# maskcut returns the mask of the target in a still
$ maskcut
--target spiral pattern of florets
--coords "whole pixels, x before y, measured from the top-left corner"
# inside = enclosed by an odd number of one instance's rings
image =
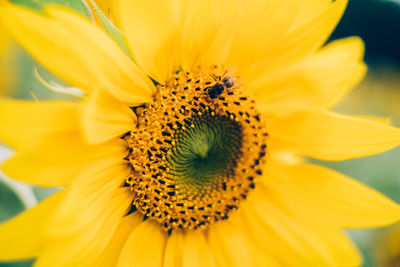
[[[159,92],[154,102],[142,107],[132,108],[138,117],[138,127],[122,137],[128,142],[129,152],[127,159],[132,170],[130,176],[126,179],[125,186],[129,186],[134,194],[132,208],[141,212],[147,217],[159,221],[165,230],[181,229],[185,230],[205,227],[219,220],[227,219],[230,212],[238,208],[240,203],[256,185],[256,177],[262,174],[260,166],[263,162],[266,151],[266,138],[265,125],[255,107],[255,103],[243,91],[239,82],[216,92],[212,91],[215,85],[221,85],[225,71],[216,66],[191,72],[179,72],[164,86],[158,85]]]

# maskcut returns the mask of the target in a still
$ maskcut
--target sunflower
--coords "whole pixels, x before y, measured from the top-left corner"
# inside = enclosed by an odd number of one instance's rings
[[[273,1],[208,0],[200,1],[142,1],[118,0],[113,20],[124,35],[129,48],[129,55],[102,29],[89,20],[65,8],[48,6],[40,13],[10,5],[0,6],[0,21],[17,42],[41,64],[68,84],[82,90],[85,96],[75,101],[52,100],[35,102],[2,99],[0,104],[1,140],[16,151],[15,155],[2,164],[2,170],[9,176],[21,182],[43,186],[62,186],[61,190],[37,205],[0,226],[0,260],[37,258],[34,266],[357,266],[361,260],[357,251],[341,229],[380,226],[397,221],[400,217],[400,207],[384,196],[337,172],[309,162],[307,158],[335,161],[371,155],[391,149],[400,143],[400,130],[378,121],[338,114],[330,111],[363,76],[366,68],[362,60],[363,42],[355,37],[324,44],[345,10],[347,0],[299,1],[295,0]]]

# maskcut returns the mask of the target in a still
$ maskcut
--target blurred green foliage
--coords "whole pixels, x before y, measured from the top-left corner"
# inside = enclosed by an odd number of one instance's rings
[[[24,210],[25,207],[18,197],[13,191],[9,189],[5,183],[0,180],[0,204],[1,202],[0,209],[0,221],[4,221],[13,216]]]
[[[12,2],[19,5],[22,5],[35,10],[40,10],[47,4],[54,4],[63,6],[71,8],[84,15],[85,16],[90,17],[90,13],[87,5],[84,1],[80,0],[9,0]]]
[[[0,180],[0,222],[6,221],[8,219],[14,216],[23,211],[25,207],[14,192],[7,187],[7,185]],[[31,261],[23,261],[25,262],[11,263],[0,263],[0,267],[26,267],[31,266]]]

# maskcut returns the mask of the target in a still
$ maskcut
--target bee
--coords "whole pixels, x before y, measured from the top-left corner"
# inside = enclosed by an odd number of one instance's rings
[[[222,77],[223,78],[220,77],[218,81],[212,86],[205,88],[205,90],[211,99],[215,99],[222,94],[225,89],[229,89],[233,87],[235,85],[235,81],[236,79],[230,75],[231,73],[236,71],[232,68],[231,68],[226,71]]]

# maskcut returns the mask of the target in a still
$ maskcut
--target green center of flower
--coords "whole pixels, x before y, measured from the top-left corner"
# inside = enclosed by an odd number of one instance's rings
[[[204,189],[206,186],[208,192],[211,188],[217,189],[221,186],[225,178],[233,176],[235,171],[235,167],[241,155],[242,139],[242,130],[240,125],[226,116],[212,116],[209,114],[203,114],[192,119],[190,127],[178,130],[174,137],[175,145],[171,150],[172,153],[167,157],[168,166],[170,170],[169,173],[178,183],[187,188],[190,192],[194,193],[205,194]]]

